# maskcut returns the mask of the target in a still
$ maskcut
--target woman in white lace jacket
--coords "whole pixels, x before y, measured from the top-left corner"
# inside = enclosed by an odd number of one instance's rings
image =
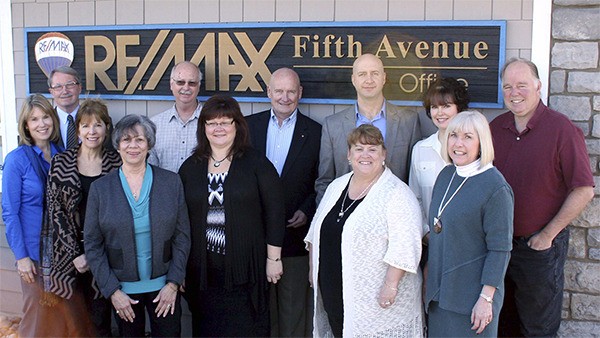
[[[418,266],[421,254],[422,218],[419,204],[410,189],[385,166],[385,150],[381,134],[377,128],[371,125],[363,125],[354,130],[348,137],[349,148],[348,159],[354,171],[335,180],[329,185],[317,211],[305,240],[311,253],[311,270],[309,278],[314,289],[314,337],[336,336],[353,337],[361,336],[380,337],[400,336],[413,337],[422,336],[421,278]]]

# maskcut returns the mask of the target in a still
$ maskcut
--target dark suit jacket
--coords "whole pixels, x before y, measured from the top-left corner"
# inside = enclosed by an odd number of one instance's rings
[[[304,240],[316,208],[314,184],[318,173],[319,154],[321,133],[321,125],[302,114],[298,110],[296,123],[289,151],[282,171],[281,180],[283,184],[284,194],[286,225],[295,212],[300,209],[308,218],[307,224],[298,228],[286,228],[282,253],[283,257],[308,255],[305,249]],[[271,112],[268,110],[246,117],[250,131],[251,143],[261,154],[266,155],[267,130]]]
[[[119,171],[115,170],[92,183],[88,199],[84,230],[84,244],[87,261],[104,297],[108,298],[119,288],[120,282],[131,282],[139,280],[134,233],[133,215],[119,177]],[[190,228],[181,180],[175,173],[153,166],[153,180],[150,193],[150,204],[149,208],[152,239],[152,279],[167,274],[167,281],[180,285],[185,277],[185,269],[190,247]]]

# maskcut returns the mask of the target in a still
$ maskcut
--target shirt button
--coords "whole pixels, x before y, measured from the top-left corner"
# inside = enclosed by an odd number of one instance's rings
[[[517,137],[516,140],[519,141],[520,139],[520,137]]]

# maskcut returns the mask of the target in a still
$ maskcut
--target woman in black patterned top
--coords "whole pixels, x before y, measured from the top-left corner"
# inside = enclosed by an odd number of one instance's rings
[[[210,98],[203,106],[198,124],[197,136],[198,144],[193,155],[184,162],[179,172],[183,182],[190,219],[192,245],[186,274],[186,297],[192,313],[193,336],[269,336],[270,329],[268,307],[268,282],[276,283],[284,272],[280,258],[285,222],[282,187],[276,170],[268,159],[251,148],[248,138],[248,128],[237,101],[227,96],[216,95]]]
[[[85,336],[90,335],[111,336],[111,303],[102,296],[94,282],[84,253],[83,236],[85,214],[88,194],[92,182],[121,166],[121,160],[117,152],[105,148],[105,140],[110,139],[111,121],[106,104],[96,99],[87,99],[80,105],[75,122],[76,129],[80,144],[54,157],[51,166],[47,183],[47,203],[48,217],[43,224],[42,233],[42,269],[46,294],[46,303],[50,306],[59,302],[66,304],[69,311],[64,317],[64,336]],[[89,318],[93,324],[89,325]]]

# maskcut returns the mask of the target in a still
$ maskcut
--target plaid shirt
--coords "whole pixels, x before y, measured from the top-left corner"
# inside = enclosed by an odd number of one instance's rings
[[[178,172],[180,166],[191,154],[197,143],[196,134],[198,121],[202,105],[198,102],[198,106],[189,120],[184,123],[179,116],[176,110],[175,105],[171,108],[155,116],[151,119],[156,125],[157,129],[155,146],[150,152],[149,163],[174,172]]]

